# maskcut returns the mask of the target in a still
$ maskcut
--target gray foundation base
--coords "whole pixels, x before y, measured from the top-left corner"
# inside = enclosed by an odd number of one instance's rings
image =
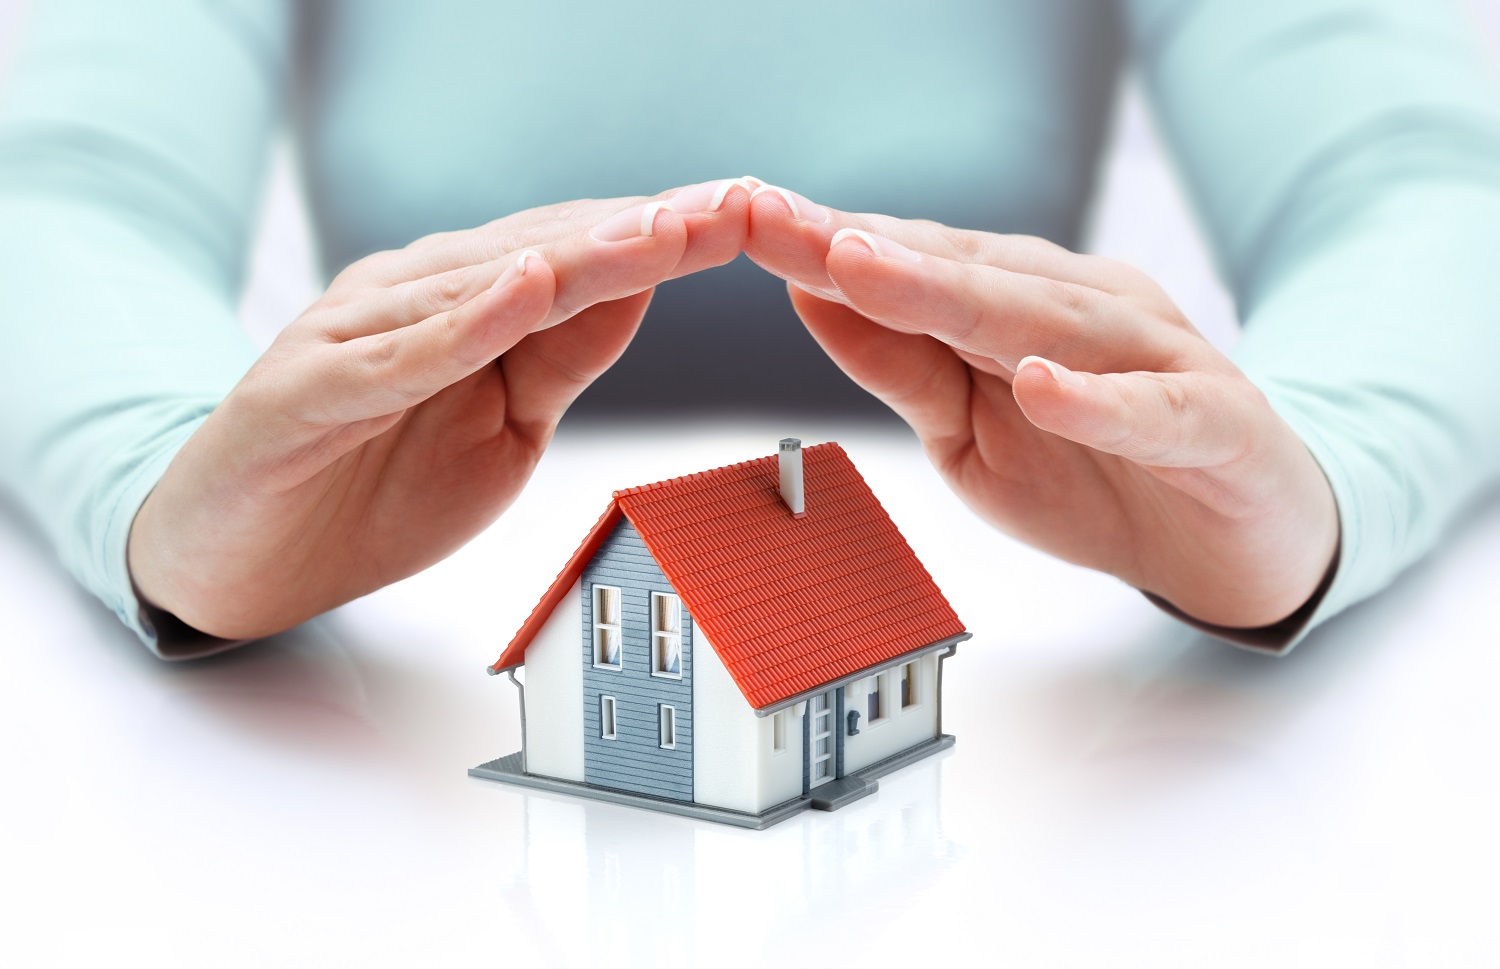
[[[954,745],[955,737],[944,734],[871,765],[861,770],[821,785],[808,794],[779,804],[757,814],[736,811],[687,802],[630,793],[527,773],[522,768],[522,753],[515,752],[470,769],[467,774],[529,788],[584,797],[606,802],[755,829],[763,829],[805,810],[835,810],[878,790],[876,779]]]

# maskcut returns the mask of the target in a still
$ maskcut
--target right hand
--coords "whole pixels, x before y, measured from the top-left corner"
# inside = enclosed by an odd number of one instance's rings
[[[792,304],[814,337],[847,374],[907,420],[945,480],[979,515],[1010,534],[1063,559],[1113,574],[1206,624],[1247,630],[1279,624],[1312,601],[1339,554],[1339,518],[1331,486],[1301,438],[1238,367],[1206,341],[1154,280],[1126,264],[1071,252],[1043,240],[825,208],[775,186],[755,192],[747,253],[761,266],[789,281]]]
[[[750,179],[700,184],[646,198],[579,201],[528,210],[470,230],[437,234],[354,263],[279,337],[178,453],[134,520],[127,553],[131,575],[142,598],[205,633],[239,640],[271,634],[427,567],[465,544],[509,506],[531,474],[566,407],[627,347],[658,282],[731,261],[746,242]]]

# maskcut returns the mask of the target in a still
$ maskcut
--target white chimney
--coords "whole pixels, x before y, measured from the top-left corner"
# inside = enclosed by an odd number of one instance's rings
[[[805,516],[803,466],[799,439],[789,438],[779,441],[778,460],[781,497],[795,519]]]

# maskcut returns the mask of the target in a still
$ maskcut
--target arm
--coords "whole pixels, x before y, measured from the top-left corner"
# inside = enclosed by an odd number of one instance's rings
[[[1500,381],[1494,380],[1493,361],[1500,353],[1500,276],[1494,270],[1495,226],[1500,224],[1500,109],[1494,83],[1455,6],[1433,0],[1332,0],[1279,4],[1129,0],[1123,5],[1149,96],[1183,170],[1246,326],[1235,359],[1315,455],[1338,500],[1342,553],[1335,578],[1306,628],[1375,592],[1432,545],[1457,509],[1500,470]]]
[[[1261,5],[1143,1],[1125,7],[1149,81],[1178,143],[1248,322],[1238,367],[1209,346],[1159,289],[1133,269],[1034,240],[829,210],[769,188],[756,193],[748,251],[757,262],[792,282],[793,303],[815,337],[852,377],[912,423],[933,462],[966,501],[993,524],[1060,557],[1118,575],[1182,617],[1231,641],[1283,652],[1318,621],[1375,590],[1429,545],[1460,502],[1496,473],[1500,394],[1486,371],[1500,339],[1492,324],[1500,296],[1487,256],[1500,207],[1500,123],[1478,61],[1463,43],[1453,13],[1408,0]]]
[[[11,411],[42,416],[5,428],[0,468],[81,578],[164,655],[187,655],[266,635],[418,571],[455,549],[495,519],[529,478],[564,409],[625,348],[660,281],[734,259],[744,244],[750,183],[735,180],[687,187],[664,196],[566,203],[518,213],[474,229],[439,233],[355,263],[256,360],[234,320],[233,304],[264,143],[274,122],[286,17],[236,19],[234,6],[162,3],[160,22],[111,23],[61,9],[39,23],[4,134],[2,312],[16,337],[5,365]],[[145,602],[171,623],[173,641],[155,635]]]
[[[237,323],[235,305],[271,133],[277,124],[289,51],[289,15],[285,4],[154,2],[119,4],[65,1],[33,4],[0,111],[0,322],[7,336],[0,358],[0,482],[42,526],[68,568],[132,628],[150,640],[126,568],[126,543],[133,516],[177,450],[254,359],[254,350]]]

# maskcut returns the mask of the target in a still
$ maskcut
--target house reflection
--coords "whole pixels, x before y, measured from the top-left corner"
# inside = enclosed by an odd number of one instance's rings
[[[564,963],[692,963],[724,959],[749,963],[785,962],[787,949],[823,935],[842,918],[898,917],[914,894],[933,882],[963,853],[943,832],[942,775],[945,754],[883,778],[877,794],[835,812],[809,811],[766,830],[754,831],[613,805],[529,792],[517,794],[524,799],[519,866],[504,896],[513,913],[529,923],[542,950]]]

